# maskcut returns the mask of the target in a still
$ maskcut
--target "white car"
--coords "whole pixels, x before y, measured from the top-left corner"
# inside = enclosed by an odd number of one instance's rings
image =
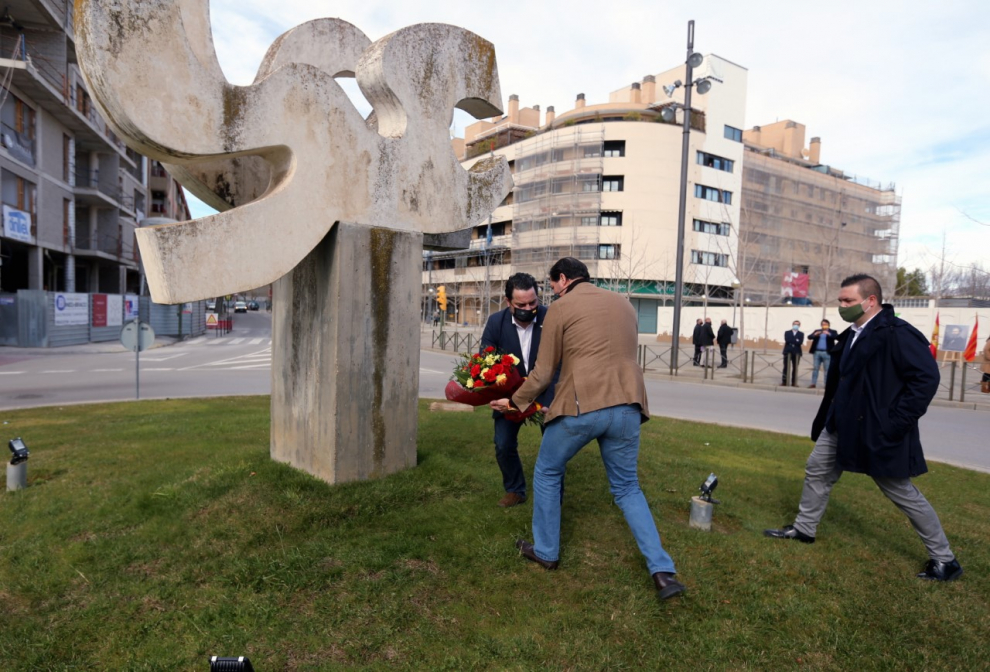
[[[243,301],[237,301],[235,304],[234,312],[237,313],[243,312],[244,313],[248,312],[247,304]]]

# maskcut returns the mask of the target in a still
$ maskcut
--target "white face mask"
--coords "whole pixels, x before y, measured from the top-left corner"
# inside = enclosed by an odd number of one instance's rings
[[[792,330],[796,332],[797,331],[800,329],[799,325],[792,325]]]

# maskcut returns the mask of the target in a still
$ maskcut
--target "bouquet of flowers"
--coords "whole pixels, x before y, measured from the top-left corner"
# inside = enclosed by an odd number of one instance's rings
[[[448,400],[473,406],[487,405],[491,401],[510,397],[523,384],[524,379],[518,372],[517,367],[519,360],[515,355],[498,353],[494,347],[489,346],[482,353],[460,353],[460,360],[454,370],[452,378],[445,388],[445,395]],[[521,422],[543,411],[539,404],[534,404],[524,411],[504,414],[507,419],[517,422]]]

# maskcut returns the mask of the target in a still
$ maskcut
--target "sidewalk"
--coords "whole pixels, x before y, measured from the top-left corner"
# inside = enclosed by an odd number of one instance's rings
[[[23,358],[45,356],[86,354],[101,354],[130,352],[120,344],[119,340],[96,342],[58,347],[38,348],[25,348],[13,346],[0,346],[0,359],[7,358]],[[170,346],[177,342],[177,338],[168,336],[156,336],[155,342],[149,350]]]

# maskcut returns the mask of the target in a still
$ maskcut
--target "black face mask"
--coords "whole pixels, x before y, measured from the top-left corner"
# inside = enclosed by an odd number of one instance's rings
[[[536,308],[528,310],[514,308],[512,313],[515,320],[521,323],[528,323],[535,319],[537,315],[537,310]]]

